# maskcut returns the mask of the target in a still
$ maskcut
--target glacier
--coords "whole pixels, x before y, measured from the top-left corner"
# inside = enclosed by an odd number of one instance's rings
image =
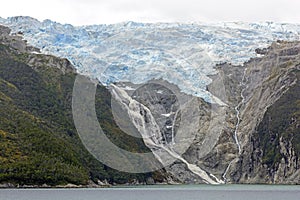
[[[32,17],[20,17],[0,18],[0,24],[10,27],[13,33],[22,33],[24,38],[31,45],[40,49],[42,53],[68,58],[79,72],[99,80],[102,84],[107,85],[118,82],[131,82],[135,84],[143,84],[150,80],[162,79],[176,85],[187,94],[200,97],[209,102],[216,102],[206,87],[212,82],[209,76],[217,73],[214,67],[217,64],[225,62],[240,65],[252,58],[258,56],[254,49],[267,47],[273,42],[279,40],[299,40],[300,24],[276,23],[271,22],[253,23],[238,22],[202,23],[192,23],[188,24],[178,23],[148,23],[126,22],[115,24],[109,24],[82,26],[73,26],[69,24],[61,24],[50,20],[38,21]]]

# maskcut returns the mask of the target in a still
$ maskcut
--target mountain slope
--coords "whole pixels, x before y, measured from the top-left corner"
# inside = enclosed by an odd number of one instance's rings
[[[240,122],[237,133],[242,149],[242,151],[228,175],[233,182],[250,183],[275,183],[286,184],[291,183],[300,184],[299,169],[299,146],[300,142],[299,138],[300,134],[299,123],[299,98],[300,100],[299,82],[300,68],[299,70],[300,58],[300,46],[299,42],[285,42],[279,41],[273,43],[266,51],[264,57],[252,59],[244,65],[245,69],[243,84],[240,85],[243,99],[240,108]]]
[[[88,181],[107,180],[111,183],[125,183],[137,180],[143,183],[150,174],[126,174],[108,168],[92,157],[82,144],[78,136],[73,122],[71,105],[72,101],[72,93],[76,72],[68,60],[40,54],[33,54],[27,49],[34,50],[26,45],[19,36],[9,36],[9,29],[1,26],[0,31],[0,145],[0,183],[6,182],[20,184],[29,184],[40,185],[44,184],[55,185],[71,183],[79,185],[87,185]],[[110,95],[106,89],[99,86],[97,94],[97,110],[101,115],[102,126],[110,138],[125,149],[133,151],[148,151],[142,141],[137,139],[124,136],[112,121],[112,116],[110,112]]]

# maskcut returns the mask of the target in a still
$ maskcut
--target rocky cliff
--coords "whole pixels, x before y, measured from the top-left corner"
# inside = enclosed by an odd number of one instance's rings
[[[299,146],[300,142],[299,137],[299,116],[300,106],[299,102],[300,96],[299,90],[300,66],[300,42],[286,42],[278,41],[270,47],[263,58],[254,59],[245,65],[246,69],[245,78],[243,86],[244,103],[241,107],[241,119],[239,135],[243,149],[240,156],[239,160],[236,164],[236,168],[231,173],[232,180],[236,182],[249,183],[271,183],[284,184],[293,183],[299,184],[300,180],[299,173]]]
[[[217,74],[211,77],[213,81],[206,89],[223,103],[213,104],[207,102],[200,98],[192,97],[181,92],[172,85],[162,81],[156,81],[140,87],[132,84],[122,83],[135,89],[133,93],[127,90],[131,97],[147,107],[160,128],[162,136],[161,142],[151,141],[156,144],[161,144],[177,153],[185,146],[181,142],[194,138],[181,157],[177,157],[176,161],[164,168],[175,181],[185,183],[265,183],[288,184],[299,184],[299,98],[299,86],[300,42],[276,41],[269,48],[256,50],[259,54],[258,58],[251,59],[242,66],[225,63],[216,66]],[[159,147],[152,148],[148,147],[154,152]],[[157,128],[149,126],[153,130]],[[162,160],[163,156],[157,156]],[[138,129],[140,125],[135,125]],[[178,139],[176,135],[181,135]]]
[[[226,96],[229,107],[226,110],[226,125],[213,152],[205,160],[202,164],[206,165],[210,168],[220,169],[218,176],[223,176],[225,181],[233,183],[256,183],[299,184],[300,180],[299,173],[299,130],[299,110],[300,112],[299,102],[300,97],[299,88],[300,42],[290,42],[276,41],[268,48],[257,52],[263,52],[262,57],[252,59],[241,66],[235,66],[228,64],[223,64],[218,66],[219,73],[225,84]],[[229,166],[226,168],[221,164],[225,162]]]

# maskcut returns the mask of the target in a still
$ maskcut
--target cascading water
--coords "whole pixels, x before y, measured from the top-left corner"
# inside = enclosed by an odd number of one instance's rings
[[[175,150],[174,146],[176,142],[173,137],[169,143],[164,140],[165,137],[162,133],[160,128],[152,114],[149,108],[130,97],[125,91],[116,85],[112,85],[111,89],[113,98],[120,104],[127,114],[133,124],[139,132],[143,139],[146,146],[152,151],[155,156],[161,163],[164,166],[171,164],[170,160],[179,160],[183,162],[191,172],[195,174],[201,178],[205,183],[212,184],[220,184],[225,183],[221,180],[220,180],[213,175],[208,173],[202,169],[198,166],[190,163],[185,159]],[[174,133],[176,119],[173,119],[172,130],[172,138]],[[173,114],[174,118],[176,117],[178,112]]]
[[[239,85],[242,89],[240,94],[241,100],[235,108],[236,114],[237,122],[235,126],[234,135],[234,139],[238,149],[238,155],[240,155],[242,151],[240,143],[238,137],[238,131],[240,124],[241,120],[240,115],[240,110],[241,106],[245,103],[245,98],[243,94],[246,88],[244,87],[245,85],[245,79],[247,68],[244,69],[244,70],[242,79]],[[222,177],[226,183],[227,179],[226,176],[230,168],[233,163],[234,162],[239,158],[237,157],[236,157],[229,163]]]

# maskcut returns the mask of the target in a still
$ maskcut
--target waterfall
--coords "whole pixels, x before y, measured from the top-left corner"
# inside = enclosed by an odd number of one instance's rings
[[[198,166],[190,163],[174,150],[173,146],[175,142],[173,138],[171,143],[167,143],[163,142],[163,135],[158,125],[149,108],[144,105],[133,99],[122,89],[116,85],[112,85],[111,89],[113,98],[118,102],[127,113],[131,121],[141,135],[143,140],[145,144],[153,153],[156,158],[160,161],[163,166],[166,166],[173,163],[173,161],[178,160],[182,161],[187,167],[190,171],[201,178],[205,182],[209,184],[220,184],[225,183],[221,180],[220,180],[213,175],[209,174]],[[176,119],[176,117],[172,126],[172,138],[174,135],[174,126]],[[176,111],[175,117],[178,115]]]
[[[234,135],[234,139],[236,144],[238,148],[238,154],[240,155],[242,151],[240,143],[238,137],[238,131],[240,124],[241,120],[240,115],[240,110],[241,106],[245,103],[245,98],[243,94],[246,88],[246,87],[242,89],[240,94],[241,100],[235,108],[236,114],[237,122],[235,126]],[[231,165],[239,158],[237,157],[232,160],[231,161],[228,165],[223,175],[222,176],[225,182],[227,181],[226,176],[231,166]],[[239,85],[241,87],[245,86],[245,80],[246,72],[247,68],[244,69],[244,70],[242,79]]]

